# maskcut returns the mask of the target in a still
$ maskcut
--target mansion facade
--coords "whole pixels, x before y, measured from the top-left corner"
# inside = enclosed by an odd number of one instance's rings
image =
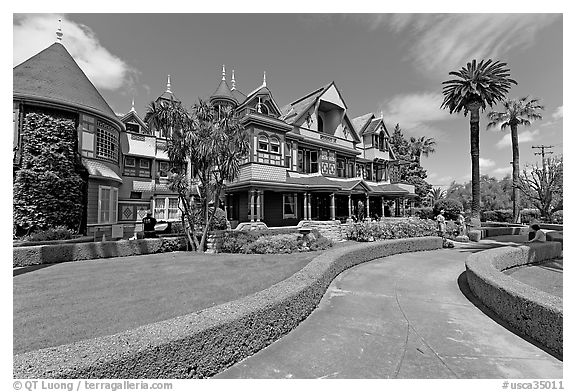
[[[414,195],[414,186],[398,182],[398,162],[389,143],[390,136],[382,118],[371,113],[355,118],[348,118],[348,109],[334,81],[282,106],[278,105],[266,83],[265,74],[262,84],[246,95],[237,89],[233,73],[229,82],[223,67],[221,80],[209,101],[215,106],[232,106],[249,137],[250,150],[240,169],[239,178],[227,184],[221,202],[233,227],[243,222],[262,222],[269,226],[293,226],[304,220],[346,220],[356,215],[361,202],[366,217],[400,216]],[[88,234],[103,233],[113,237],[128,237],[138,230],[142,218],[149,209],[160,222],[181,220],[177,194],[167,189],[170,161],[166,151],[167,134],[161,130],[150,129],[143,118],[132,108],[126,115],[116,115],[61,43],[57,42],[14,68],[13,74],[14,152],[14,171],[18,170],[20,159],[22,122],[25,114],[39,110],[63,113],[75,119],[79,154],[89,176],[86,198],[84,231]],[[156,100],[175,99],[168,76],[167,89]]]

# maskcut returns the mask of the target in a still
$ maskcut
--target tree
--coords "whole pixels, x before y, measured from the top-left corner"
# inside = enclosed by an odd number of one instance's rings
[[[167,151],[170,161],[172,174],[169,181],[169,189],[178,193],[179,201],[179,208],[181,212],[184,230],[189,242],[195,251],[199,249],[199,244],[195,233],[194,212],[194,206],[191,202],[191,182],[186,170],[192,156],[192,138],[190,130],[191,117],[179,101],[171,99],[151,102],[146,113],[145,120],[148,124],[151,131],[158,130],[167,135]]]
[[[416,205],[421,205],[426,198],[432,186],[422,178],[418,176],[409,176],[405,181],[410,184],[415,186],[415,193],[417,196],[415,200]]]
[[[438,201],[442,199],[446,198],[446,191],[440,188],[441,187],[438,187],[431,189],[428,194],[428,196],[431,201],[431,205],[433,205]]]
[[[412,158],[419,166],[420,164],[420,159],[421,155],[428,157],[430,154],[435,152],[435,148],[436,142],[433,138],[427,138],[423,136],[419,138],[416,138],[412,136],[409,142],[409,151]]]
[[[249,143],[248,136],[231,107],[217,108],[202,100],[194,105],[192,115],[193,159],[203,191],[203,211],[205,218],[205,224],[200,243],[200,249],[204,248],[209,228],[217,208],[209,208],[211,204],[218,207],[220,195],[224,188],[225,182],[233,181],[239,173],[241,163],[249,151]]]
[[[512,175],[513,185],[512,196],[514,223],[520,223],[520,215],[519,178],[520,174],[519,163],[518,126],[530,126],[533,121],[543,119],[539,111],[545,108],[538,103],[538,99],[529,99],[529,96],[517,99],[508,99],[503,103],[504,111],[500,112],[493,111],[488,114],[489,123],[486,128],[498,127],[502,130],[510,128],[512,144],[513,170],[513,177]]]
[[[449,72],[449,74],[458,78],[441,82],[444,86],[442,90],[444,97],[441,107],[449,110],[451,114],[463,111],[465,117],[470,111],[470,133],[472,176],[472,201],[471,205],[472,225],[476,227],[480,225],[480,181],[479,158],[479,109],[485,110],[487,105],[491,107],[498,102],[503,100],[513,84],[518,84],[515,80],[509,78],[510,74],[505,63],[482,60],[478,63],[474,60],[458,71]]]
[[[398,122],[393,131],[392,135],[390,139],[390,144],[392,145],[394,153],[397,157],[404,156],[409,156],[409,144],[407,140],[406,141]]]
[[[540,211],[541,217],[550,222],[553,212],[563,210],[563,156],[546,158],[545,163],[545,167],[540,168],[538,163],[526,166],[520,174],[519,189],[532,205]]]

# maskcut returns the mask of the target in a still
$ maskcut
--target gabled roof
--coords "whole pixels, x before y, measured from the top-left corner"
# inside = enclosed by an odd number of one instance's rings
[[[42,100],[62,104],[104,116],[105,117],[119,123],[114,112],[66,49],[61,43],[55,43],[17,66],[13,70],[13,93],[15,97]]]
[[[370,123],[364,130],[362,134],[363,135],[368,135],[373,134],[377,131],[378,127],[382,122],[382,118],[374,118]]]
[[[239,104],[241,104],[245,101],[247,96],[237,89],[232,89],[231,92],[233,96]]]
[[[126,114],[122,116],[119,116],[120,121],[124,123],[128,122],[132,119],[134,119],[141,126],[146,130],[148,130],[148,126],[147,125],[138,115],[135,111],[131,110]]]
[[[362,135],[365,128],[370,122],[374,117],[374,113],[368,113],[361,116],[355,118],[351,120],[352,124],[359,135]]]
[[[237,108],[239,109],[243,106],[251,101],[253,97],[258,96],[256,95],[264,94],[269,96],[271,101],[274,106],[274,109],[277,110],[280,115],[282,115],[282,112],[280,108],[277,104],[273,97],[273,96],[270,90],[267,86],[262,85],[258,88],[257,88],[250,93],[245,98],[241,105]]]
[[[279,117],[284,121],[289,124],[293,124],[313,106],[318,98],[330,87],[331,83],[318,89],[313,91],[312,92],[285,106],[282,109],[283,116]]]

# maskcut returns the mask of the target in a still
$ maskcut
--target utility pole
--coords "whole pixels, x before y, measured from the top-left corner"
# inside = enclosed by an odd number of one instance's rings
[[[549,146],[540,145],[536,146],[532,146],[533,149],[538,149],[541,151],[539,152],[535,152],[534,155],[541,155],[542,157],[542,169],[544,181],[546,178],[545,157],[546,154],[553,154],[553,152],[551,151],[545,151],[545,150],[553,148],[555,146]]]

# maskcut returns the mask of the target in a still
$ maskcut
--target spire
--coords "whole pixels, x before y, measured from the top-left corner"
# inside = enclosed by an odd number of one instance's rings
[[[132,99],[132,106],[130,111],[135,113],[136,111],[135,112],[134,101],[134,96]]]
[[[233,68],[232,72],[232,76],[231,80],[232,86],[231,90],[235,90],[236,88],[235,76],[235,72]]]
[[[266,87],[266,71],[264,71],[263,77],[263,81],[262,86],[265,87]]]
[[[168,75],[167,80],[166,94],[167,93],[172,94],[171,87],[170,75]]]
[[[225,66],[223,63],[222,68],[222,80],[225,81],[226,79]]]
[[[57,39],[56,37],[56,42],[61,43],[63,35],[61,25],[62,27],[61,19],[59,19],[58,22],[59,22],[58,29],[56,33]]]

